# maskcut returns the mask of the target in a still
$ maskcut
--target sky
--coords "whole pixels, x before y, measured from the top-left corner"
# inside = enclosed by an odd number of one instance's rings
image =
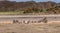
[[[55,2],[60,3],[60,0],[33,0],[37,2],[42,2],[51,1]],[[15,1],[19,2],[24,1],[22,2],[28,1],[32,1],[30,0],[12,0],[10,1]]]

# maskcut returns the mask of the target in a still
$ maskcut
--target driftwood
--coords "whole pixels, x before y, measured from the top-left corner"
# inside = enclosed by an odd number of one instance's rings
[[[43,20],[44,23],[47,23],[47,18],[46,16]]]
[[[30,22],[30,20],[26,22],[24,19],[23,22],[25,24],[29,24]]]
[[[19,23],[19,24],[21,23],[17,20],[13,20],[13,23]]]
[[[44,19],[38,21],[38,23],[44,22],[45,23],[49,22],[47,21],[47,17],[42,18]]]
[[[13,20],[13,23],[16,23],[21,24],[19,23],[23,24],[22,23],[26,24],[33,23],[37,23],[38,22],[39,23],[44,22],[42,23],[47,23],[48,21],[47,22],[47,17],[45,17],[41,20],[37,21],[32,21],[28,20],[28,21],[23,20],[23,22],[21,22],[17,20]]]

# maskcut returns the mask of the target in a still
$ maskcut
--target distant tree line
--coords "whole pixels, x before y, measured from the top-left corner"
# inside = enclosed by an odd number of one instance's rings
[[[45,13],[52,14],[56,14],[60,13],[60,3],[52,2],[53,1],[43,2],[38,2],[32,1],[22,2],[10,1],[0,1],[0,12],[1,12],[14,11],[24,11],[24,13]]]

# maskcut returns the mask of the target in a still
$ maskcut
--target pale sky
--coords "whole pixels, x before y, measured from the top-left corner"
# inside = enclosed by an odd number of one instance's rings
[[[56,3],[60,2],[60,0],[33,0],[37,2],[42,2],[51,1],[58,2]],[[32,1],[30,0],[10,0],[12,1],[16,1],[18,2],[25,1],[23,2],[28,1]]]

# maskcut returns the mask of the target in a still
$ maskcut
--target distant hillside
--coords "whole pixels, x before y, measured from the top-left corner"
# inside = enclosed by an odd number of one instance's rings
[[[24,11],[24,13],[39,13],[52,14],[59,14],[60,12],[60,3],[50,2],[52,1],[44,2],[36,2],[32,1],[24,2],[18,2],[12,1],[14,2],[8,1],[0,1],[0,12],[13,11]]]

